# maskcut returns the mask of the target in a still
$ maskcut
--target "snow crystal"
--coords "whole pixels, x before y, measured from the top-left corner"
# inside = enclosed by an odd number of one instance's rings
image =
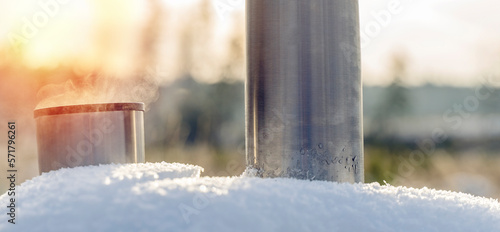
[[[417,189],[375,184],[354,184],[286,179],[264,179],[253,177],[253,170],[248,170],[241,177],[200,177],[201,167],[179,164],[158,163],[107,165],[63,169],[44,174],[18,186],[16,194],[16,226],[8,223],[6,214],[1,212],[0,231],[232,231],[420,231],[500,231],[500,203],[496,200],[459,193],[429,189]],[[6,206],[9,198],[5,193],[0,198],[0,205]]]

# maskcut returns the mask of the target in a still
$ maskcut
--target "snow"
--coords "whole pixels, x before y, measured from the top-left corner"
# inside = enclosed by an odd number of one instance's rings
[[[0,231],[223,231],[412,231],[500,231],[500,204],[497,200],[484,198],[461,193],[428,189],[416,189],[376,184],[354,184],[286,179],[264,179],[253,177],[250,171],[238,177],[200,177],[202,167],[180,164],[156,163],[145,164],[106,165],[65,169],[44,174],[24,183],[16,188],[16,226],[8,223],[6,213],[0,213]],[[5,193],[0,198],[0,206],[5,210],[9,197]]]

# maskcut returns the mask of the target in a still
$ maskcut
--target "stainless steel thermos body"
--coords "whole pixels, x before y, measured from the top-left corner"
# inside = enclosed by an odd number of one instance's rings
[[[360,70],[360,42],[358,1],[346,0],[247,0],[247,58],[246,101],[246,144],[247,164],[258,170],[258,175],[264,177],[287,177],[303,179],[348,182],[364,182],[362,120],[362,88]]]

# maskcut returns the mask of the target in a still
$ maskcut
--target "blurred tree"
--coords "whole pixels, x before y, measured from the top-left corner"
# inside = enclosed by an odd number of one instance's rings
[[[406,58],[402,55],[394,55],[392,67],[393,77],[393,81],[386,89],[385,97],[381,100],[371,121],[368,136],[367,135],[369,142],[373,141],[375,143],[384,143],[388,145],[395,145],[397,138],[394,137],[393,128],[396,126],[394,122],[409,114],[411,109],[409,96],[408,95],[408,91],[403,82],[406,74]]]
[[[220,40],[215,39],[217,33],[215,12],[211,0],[200,0],[192,10],[186,21],[182,21],[183,25],[179,30],[180,43],[179,64],[182,68],[182,77],[169,85],[161,87],[159,100],[153,104],[147,115],[156,126],[147,127],[147,134],[151,135],[149,143],[156,149],[166,149],[178,146],[190,147],[205,146],[215,150],[230,150],[235,151],[244,142],[244,85],[242,81],[244,72],[244,48],[245,44],[244,17],[238,15],[231,21],[227,38]],[[219,51],[213,47],[224,48]]]

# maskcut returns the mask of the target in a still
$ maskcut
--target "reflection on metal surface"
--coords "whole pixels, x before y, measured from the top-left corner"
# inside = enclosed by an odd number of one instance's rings
[[[113,103],[111,104],[97,104],[55,107],[35,110],[35,115],[37,126],[37,134],[39,169],[40,173],[56,170],[60,168],[102,164],[144,162],[144,134],[143,123],[144,105],[140,103]]]
[[[246,129],[247,163],[258,170],[260,177],[285,177],[346,182],[364,182],[362,126],[362,95],[360,71],[359,19],[358,1],[346,0],[247,0],[247,52],[248,68],[246,88]]]

